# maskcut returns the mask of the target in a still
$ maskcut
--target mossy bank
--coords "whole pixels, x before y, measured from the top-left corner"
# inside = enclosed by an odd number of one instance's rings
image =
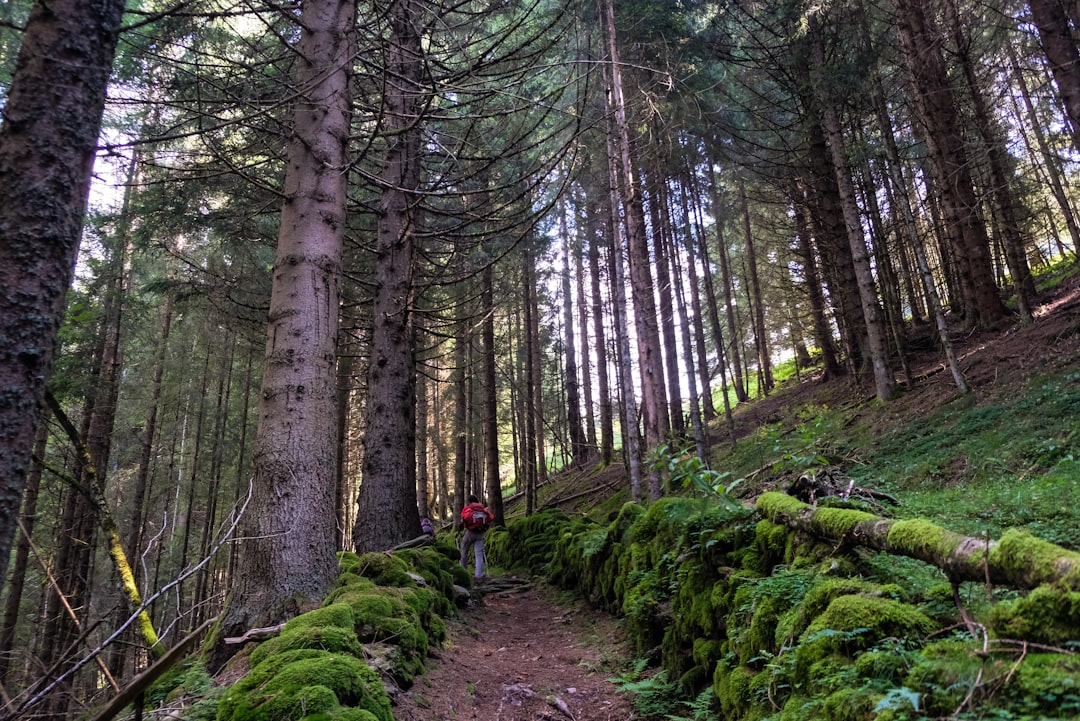
[[[697,498],[666,498],[645,507],[630,502],[601,524],[550,510],[515,522],[489,536],[490,559],[505,567],[522,566],[545,572],[552,582],[574,590],[595,605],[623,617],[636,652],[659,670],[658,683],[668,683],[685,703],[674,715],[733,720],[834,721],[924,719],[1059,719],[1080,717],[1080,659],[1070,653],[1080,648],[1080,599],[1071,573],[1057,583],[1044,583],[1029,592],[950,580],[939,568],[921,561],[790,528],[757,511]],[[875,519],[863,510],[823,509],[818,521],[842,538]],[[953,536],[929,523],[925,544]],[[1067,551],[1039,541],[1038,547],[1071,559]]]

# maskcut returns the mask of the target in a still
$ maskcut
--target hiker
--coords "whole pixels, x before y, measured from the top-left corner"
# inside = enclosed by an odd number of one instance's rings
[[[491,524],[493,519],[491,512],[483,505],[479,501],[475,495],[469,495],[467,504],[460,513],[465,525],[465,533],[462,539],[460,561],[462,567],[467,569],[469,548],[473,549],[475,560],[474,582],[485,580],[484,534]]]

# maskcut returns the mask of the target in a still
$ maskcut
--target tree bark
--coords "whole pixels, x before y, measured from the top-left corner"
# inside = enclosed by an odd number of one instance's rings
[[[484,426],[487,506],[493,512],[495,523],[504,523],[504,512],[499,465],[497,388],[495,336],[495,312],[493,267],[490,263],[485,266],[483,274],[483,291],[484,321],[482,333],[483,337],[484,369]]]
[[[389,28],[383,109],[387,149],[379,179],[380,191],[375,264],[375,292],[362,477],[358,500],[358,521],[353,537],[358,551],[385,550],[420,534],[419,516],[416,507],[415,412],[415,335],[413,313],[416,216],[414,208],[421,175],[421,115],[427,90],[423,89],[423,49],[419,26],[423,3],[419,0],[392,0],[386,9]]]
[[[334,535],[330,530],[335,521],[334,492],[337,468],[336,363],[342,250],[345,222],[347,150],[351,104],[350,82],[354,43],[355,0],[308,0],[302,4],[295,74],[299,95],[295,105],[283,187],[284,195],[273,276],[254,454],[254,486],[234,590],[218,638],[235,635],[250,627],[273,624],[297,613],[303,599],[320,600],[337,577]],[[216,671],[235,650],[218,642],[207,666]]]
[[[599,451],[602,464],[607,465],[612,462],[614,451],[613,410],[612,399],[613,391],[609,377],[608,348],[604,320],[604,302],[602,292],[602,282],[600,266],[600,251],[602,245],[608,245],[604,228],[610,226],[611,215],[601,190],[595,181],[586,185],[587,218],[586,222],[593,332],[596,340],[594,346],[596,357],[599,400],[599,420],[600,428]]]
[[[35,3],[28,19],[4,107],[0,136],[0,174],[6,186],[0,201],[0,342],[0,474],[0,591],[6,582],[8,561],[39,419],[43,409],[45,382],[52,368],[58,328],[62,320],[65,297],[73,275],[110,72],[124,7],[124,0],[57,0]]]
[[[1033,22],[1037,28],[1041,44],[1048,60],[1054,80],[1057,85],[1068,118],[1074,147],[1080,151],[1080,55],[1074,30],[1070,27],[1068,15],[1061,0],[1030,0],[1029,5]]]
[[[890,400],[894,394],[895,380],[888,361],[882,315],[861,224],[850,170],[848,166],[839,116],[826,85],[818,77],[818,92],[822,93],[821,108],[833,169],[835,173],[852,261],[856,276],[863,317],[869,342],[877,398],[882,401]],[[813,67],[820,73],[824,64],[824,50],[819,28],[813,30]]]
[[[760,392],[767,394],[774,387],[771,358],[765,321],[764,305],[761,288],[760,276],[758,270],[756,246],[753,237],[749,206],[746,196],[744,183],[740,179],[739,186],[739,198],[742,216],[749,285],[753,301],[752,308],[752,323],[754,330],[754,340],[761,383]]]
[[[572,246],[567,215],[567,203],[564,198],[560,203],[559,231],[562,237],[563,267],[561,286],[563,309],[564,340],[566,364],[566,400],[568,435],[570,442],[571,464],[583,463],[588,454],[586,435],[582,424],[580,390],[578,375],[578,368],[571,277],[571,250]]]

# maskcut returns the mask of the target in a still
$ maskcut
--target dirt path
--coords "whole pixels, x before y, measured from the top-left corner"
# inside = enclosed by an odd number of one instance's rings
[[[617,674],[619,664],[629,657],[615,620],[580,603],[558,604],[551,589],[524,582],[518,589],[484,594],[480,603],[463,611],[460,618],[448,621],[449,640],[443,649],[434,652],[427,671],[408,692],[397,694],[394,721],[442,721],[465,719],[488,721],[627,721],[635,717],[629,694],[621,693],[607,679]]]

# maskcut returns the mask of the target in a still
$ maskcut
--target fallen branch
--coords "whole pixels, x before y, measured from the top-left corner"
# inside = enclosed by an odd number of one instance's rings
[[[244,643],[249,640],[261,640],[275,636],[279,634],[285,625],[283,623],[274,626],[249,629],[245,633],[238,637],[228,637],[223,639],[224,644],[239,644]]]
[[[1071,590],[1080,591],[1080,554],[1035,537],[1024,531],[1010,529],[997,541],[960,535],[922,519],[896,520],[861,511],[827,507],[813,507],[783,493],[769,492],[758,497],[756,507],[774,523],[785,525],[821,538],[851,546],[862,546],[927,562],[939,568],[954,582],[964,581],[985,582],[1028,589],[1049,583],[1059,583]]]
[[[108,721],[118,715],[123,709],[134,701],[167,671],[186,655],[191,646],[198,642],[213,623],[217,621],[216,617],[207,620],[158,659],[149,667],[134,679],[102,709],[90,721]]]

